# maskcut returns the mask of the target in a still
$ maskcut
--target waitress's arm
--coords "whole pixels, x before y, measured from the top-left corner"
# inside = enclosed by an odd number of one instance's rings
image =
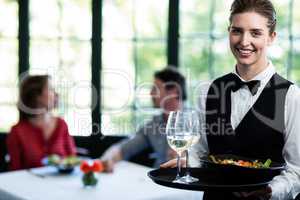
[[[272,191],[272,200],[283,200],[293,198],[300,192],[300,90],[297,86],[293,85],[289,89],[286,97],[285,108],[285,129],[284,136],[285,144],[283,150],[283,156],[285,160],[287,165],[287,169],[278,176],[273,179],[270,184]]]
[[[207,144],[206,132],[205,128],[206,124],[205,118],[206,104],[207,95],[209,87],[211,84],[211,82],[201,82],[198,87],[199,89],[198,94],[199,92],[198,101],[198,107],[196,108],[198,113],[199,113],[200,127],[200,131],[201,135],[200,140],[196,145],[192,146],[191,150],[189,154],[189,165],[192,167],[198,167],[200,166],[200,162],[199,158],[200,158],[209,154],[208,143]]]
[[[200,162],[199,158],[200,158],[209,154],[207,141],[206,136],[204,133],[202,136],[201,134],[201,137],[200,142],[193,146],[189,152],[189,166],[192,167],[200,167]]]

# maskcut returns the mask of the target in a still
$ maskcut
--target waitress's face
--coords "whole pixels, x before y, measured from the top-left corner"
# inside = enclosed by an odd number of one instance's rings
[[[273,41],[277,33],[274,32],[270,34],[267,25],[268,19],[265,17],[255,12],[244,12],[246,13],[235,14],[232,19],[232,22],[229,28],[229,35],[230,47],[232,52],[236,59],[239,66],[258,66],[265,65],[267,61],[267,48]]]

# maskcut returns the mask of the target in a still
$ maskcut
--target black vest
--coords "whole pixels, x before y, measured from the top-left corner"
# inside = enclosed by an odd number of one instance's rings
[[[233,154],[251,158],[266,159],[270,158],[271,160],[279,162],[284,162],[282,155],[282,151],[284,144],[283,132],[285,128],[284,121],[284,111],[286,94],[289,88],[292,83],[286,80],[277,74],[273,75],[252,107],[246,114],[234,131],[231,124],[231,89],[234,85],[231,73],[215,80],[210,87],[208,93],[208,97],[206,103],[206,131],[209,150],[210,154]]]
[[[284,111],[286,94],[289,88],[292,83],[286,80],[277,74],[273,75],[252,107],[246,114],[234,131],[231,124],[231,93],[234,83],[232,78],[233,74],[228,74],[215,80],[209,88],[206,104],[206,128],[207,140],[210,154],[233,154],[251,158],[263,159],[264,160],[269,158],[273,161],[284,162],[282,151],[284,144],[284,140],[283,133],[285,128],[284,121]],[[231,191],[225,192],[219,192],[211,191],[204,194],[204,200],[231,200],[240,199],[233,196]]]

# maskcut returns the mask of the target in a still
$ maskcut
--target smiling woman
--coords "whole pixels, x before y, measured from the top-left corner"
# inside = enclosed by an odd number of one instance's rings
[[[276,12],[270,0],[234,0],[231,6],[231,14],[229,20],[229,44],[236,63],[232,72],[215,79],[208,87],[202,85],[203,95],[199,95],[201,127],[204,134],[199,144],[194,146],[192,157],[196,160],[207,155],[230,154],[260,160],[270,160],[287,166],[283,173],[274,177],[268,186],[258,191],[247,191],[241,194],[231,190],[218,191],[208,190],[204,196],[205,200],[217,200],[239,199],[238,197],[245,199],[293,199],[300,191],[300,139],[299,135],[300,127],[299,121],[300,117],[300,89],[291,82],[278,75],[271,60],[267,55],[267,49],[273,42],[276,36]],[[174,160],[163,165],[163,167],[173,166]]]
[[[271,62],[267,56],[267,50],[274,40],[276,36],[275,28],[276,26],[276,13],[272,3],[268,0],[235,0],[232,5],[230,18],[229,35],[230,48],[236,60],[236,64],[234,72],[226,75],[215,80],[208,89],[207,98],[200,101],[206,102],[205,109],[206,112],[205,117],[207,127],[213,127],[218,120],[225,122],[225,127],[218,132],[213,128],[206,129],[206,140],[203,140],[202,148],[209,148],[205,151],[211,154],[229,153],[248,157],[273,160],[283,163],[287,163],[287,167],[285,175],[277,175],[265,190],[257,191],[253,191],[242,196],[250,196],[251,198],[276,199],[281,199],[294,198],[299,191],[295,191],[294,188],[298,188],[300,182],[298,178],[300,173],[298,169],[300,165],[300,139],[297,134],[300,129],[298,122],[300,115],[296,116],[295,113],[298,113],[300,92],[299,88],[294,85],[277,74]],[[207,192],[204,197],[205,200],[216,199],[231,199],[238,195],[233,191],[229,191],[222,194],[211,192]],[[251,90],[250,85],[255,82],[257,84],[255,93]],[[226,94],[216,99],[211,98],[211,95],[220,94]],[[212,110],[217,111],[217,114],[211,114]],[[289,163],[294,163],[295,167],[290,166]],[[282,182],[287,182],[283,188]]]
[[[242,77],[248,73],[249,78],[245,76],[246,80],[253,77],[260,72],[265,68],[268,62],[267,55],[267,47],[271,45],[274,40],[276,36],[275,28],[276,26],[276,14],[273,6],[270,2],[266,1],[249,1],[248,4],[241,1],[235,1],[232,5],[231,10],[229,31],[229,35],[230,47],[232,52],[236,59],[237,63],[237,69]],[[250,68],[251,66],[251,73],[249,74]],[[246,73],[242,71],[247,70]]]
[[[274,31],[270,32],[273,28],[270,29],[265,25],[268,24],[268,20],[260,14],[255,11],[250,12],[235,14],[231,19],[231,24],[229,28],[229,37],[230,45],[232,52],[236,59],[237,63],[237,69],[242,77],[246,75],[250,77],[245,77],[246,81],[247,80],[253,77],[264,69],[268,65],[267,52],[267,47],[271,45],[276,35]],[[251,67],[251,74],[250,72]]]

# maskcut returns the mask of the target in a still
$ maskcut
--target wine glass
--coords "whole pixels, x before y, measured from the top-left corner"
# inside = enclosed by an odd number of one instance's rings
[[[173,150],[177,152],[177,174],[175,180],[172,182],[177,183],[184,183],[181,179],[180,174],[181,168],[180,163],[180,159],[183,152],[187,150],[190,145],[191,145],[193,137],[191,133],[190,122],[192,120],[188,119],[191,117],[189,113],[185,111],[171,111],[169,115],[167,123],[166,130],[167,140],[169,145]]]
[[[199,181],[199,179],[191,176],[190,173],[188,162],[189,156],[189,152],[190,148],[199,142],[201,136],[200,133],[200,125],[198,113],[195,111],[189,111],[188,113],[189,117],[187,118],[189,121],[189,126],[188,130],[190,131],[192,136],[192,140],[191,143],[186,151],[186,172],[185,176],[181,177],[181,181],[182,181],[185,183],[191,183]]]

